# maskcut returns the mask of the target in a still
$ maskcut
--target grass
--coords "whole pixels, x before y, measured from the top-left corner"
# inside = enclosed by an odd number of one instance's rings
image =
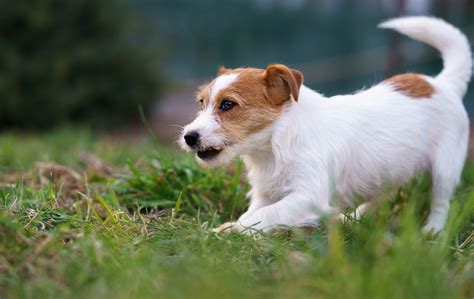
[[[243,169],[240,163],[225,169],[200,169],[191,156],[164,150],[150,141],[121,142],[94,135],[86,130],[65,129],[42,135],[29,136],[12,133],[0,136],[0,298],[301,298],[472,298],[474,294],[474,164],[470,162],[466,165],[462,181],[454,198],[446,230],[439,236],[424,236],[420,232],[429,201],[429,176],[422,175],[400,190],[395,199],[382,205],[377,212],[364,216],[361,220],[343,224],[326,219],[314,230],[294,229],[269,235],[245,236],[235,234],[217,235],[208,229],[237,216],[245,210],[247,185],[243,179]]]

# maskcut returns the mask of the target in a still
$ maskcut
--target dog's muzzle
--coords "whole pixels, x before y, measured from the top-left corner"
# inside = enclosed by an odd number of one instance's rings
[[[196,131],[192,131],[188,133],[186,133],[183,137],[185,142],[191,149],[195,150],[198,157],[203,160],[208,161],[206,160],[211,160],[217,156],[221,151],[222,153],[223,148],[219,147],[201,147],[200,140],[200,134]]]

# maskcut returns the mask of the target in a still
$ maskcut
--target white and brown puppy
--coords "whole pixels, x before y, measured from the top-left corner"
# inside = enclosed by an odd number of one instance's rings
[[[442,73],[434,77],[418,74],[406,74],[395,76],[359,93],[327,98],[303,85],[303,73],[282,65],[270,65],[266,69],[244,68],[230,70],[222,69],[217,78],[200,90],[197,99],[201,109],[196,119],[184,128],[180,143],[184,149],[195,152],[200,164],[215,166],[230,162],[237,156],[241,156],[247,168],[251,187],[249,209],[234,223],[225,223],[219,230],[246,232],[255,229],[267,232],[282,226],[299,226],[315,223],[321,215],[338,212],[340,208],[352,205],[354,194],[360,195],[368,201],[375,201],[387,185],[400,187],[421,171],[430,171],[432,176],[432,195],[431,212],[424,231],[438,231],[443,228],[448,214],[450,198],[459,180],[466,156],[469,131],[469,121],[462,100],[471,77],[471,53],[467,39],[459,30],[439,19],[424,17],[404,17],[383,22],[380,27],[394,29],[415,39],[428,43],[440,51],[444,62]]]

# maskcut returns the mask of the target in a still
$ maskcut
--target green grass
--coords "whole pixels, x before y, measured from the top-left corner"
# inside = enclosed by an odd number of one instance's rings
[[[112,141],[84,130],[66,129],[42,135],[5,134],[0,139],[0,298],[326,298],[472,298],[474,294],[474,164],[469,161],[453,202],[447,229],[439,236],[424,236],[419,231],[426,217],[429,198],[429,180],[427,175],[418,177],[400,191],[394,200],[381,206],[377,212],[364,216],[361,220],[346,224],[325,220],[314,230],[295,229],[270,235],[246,236],[234,234],[218,235],[208,230],[223,222],[238,217],[246,208],[245,194],[248,189],[240,162],[225,169],[200,169],[191,156],[164,150],[151,142]],[[85,153],[94,154],[106,164],[92,167],[83,157]],[[64,169],[52,164],[37,164],[38,160],[55,162],[72,167]]]

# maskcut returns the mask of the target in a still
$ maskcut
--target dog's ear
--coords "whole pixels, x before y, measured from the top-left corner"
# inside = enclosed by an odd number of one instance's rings
[[[269,95],[270,99],[277,105],[281,104],[287,100],[292,96],[295,101],[298,101],[299,90],[303,81],[303,75],[299,70],[292,69],[280,64],[273,64],[268,66],[264,72],[264,79]]]
[[[229,70],[230,69],[226,69],[224,66],[220,66],[217,73],[218,76],[222,75],[228,72]]]

